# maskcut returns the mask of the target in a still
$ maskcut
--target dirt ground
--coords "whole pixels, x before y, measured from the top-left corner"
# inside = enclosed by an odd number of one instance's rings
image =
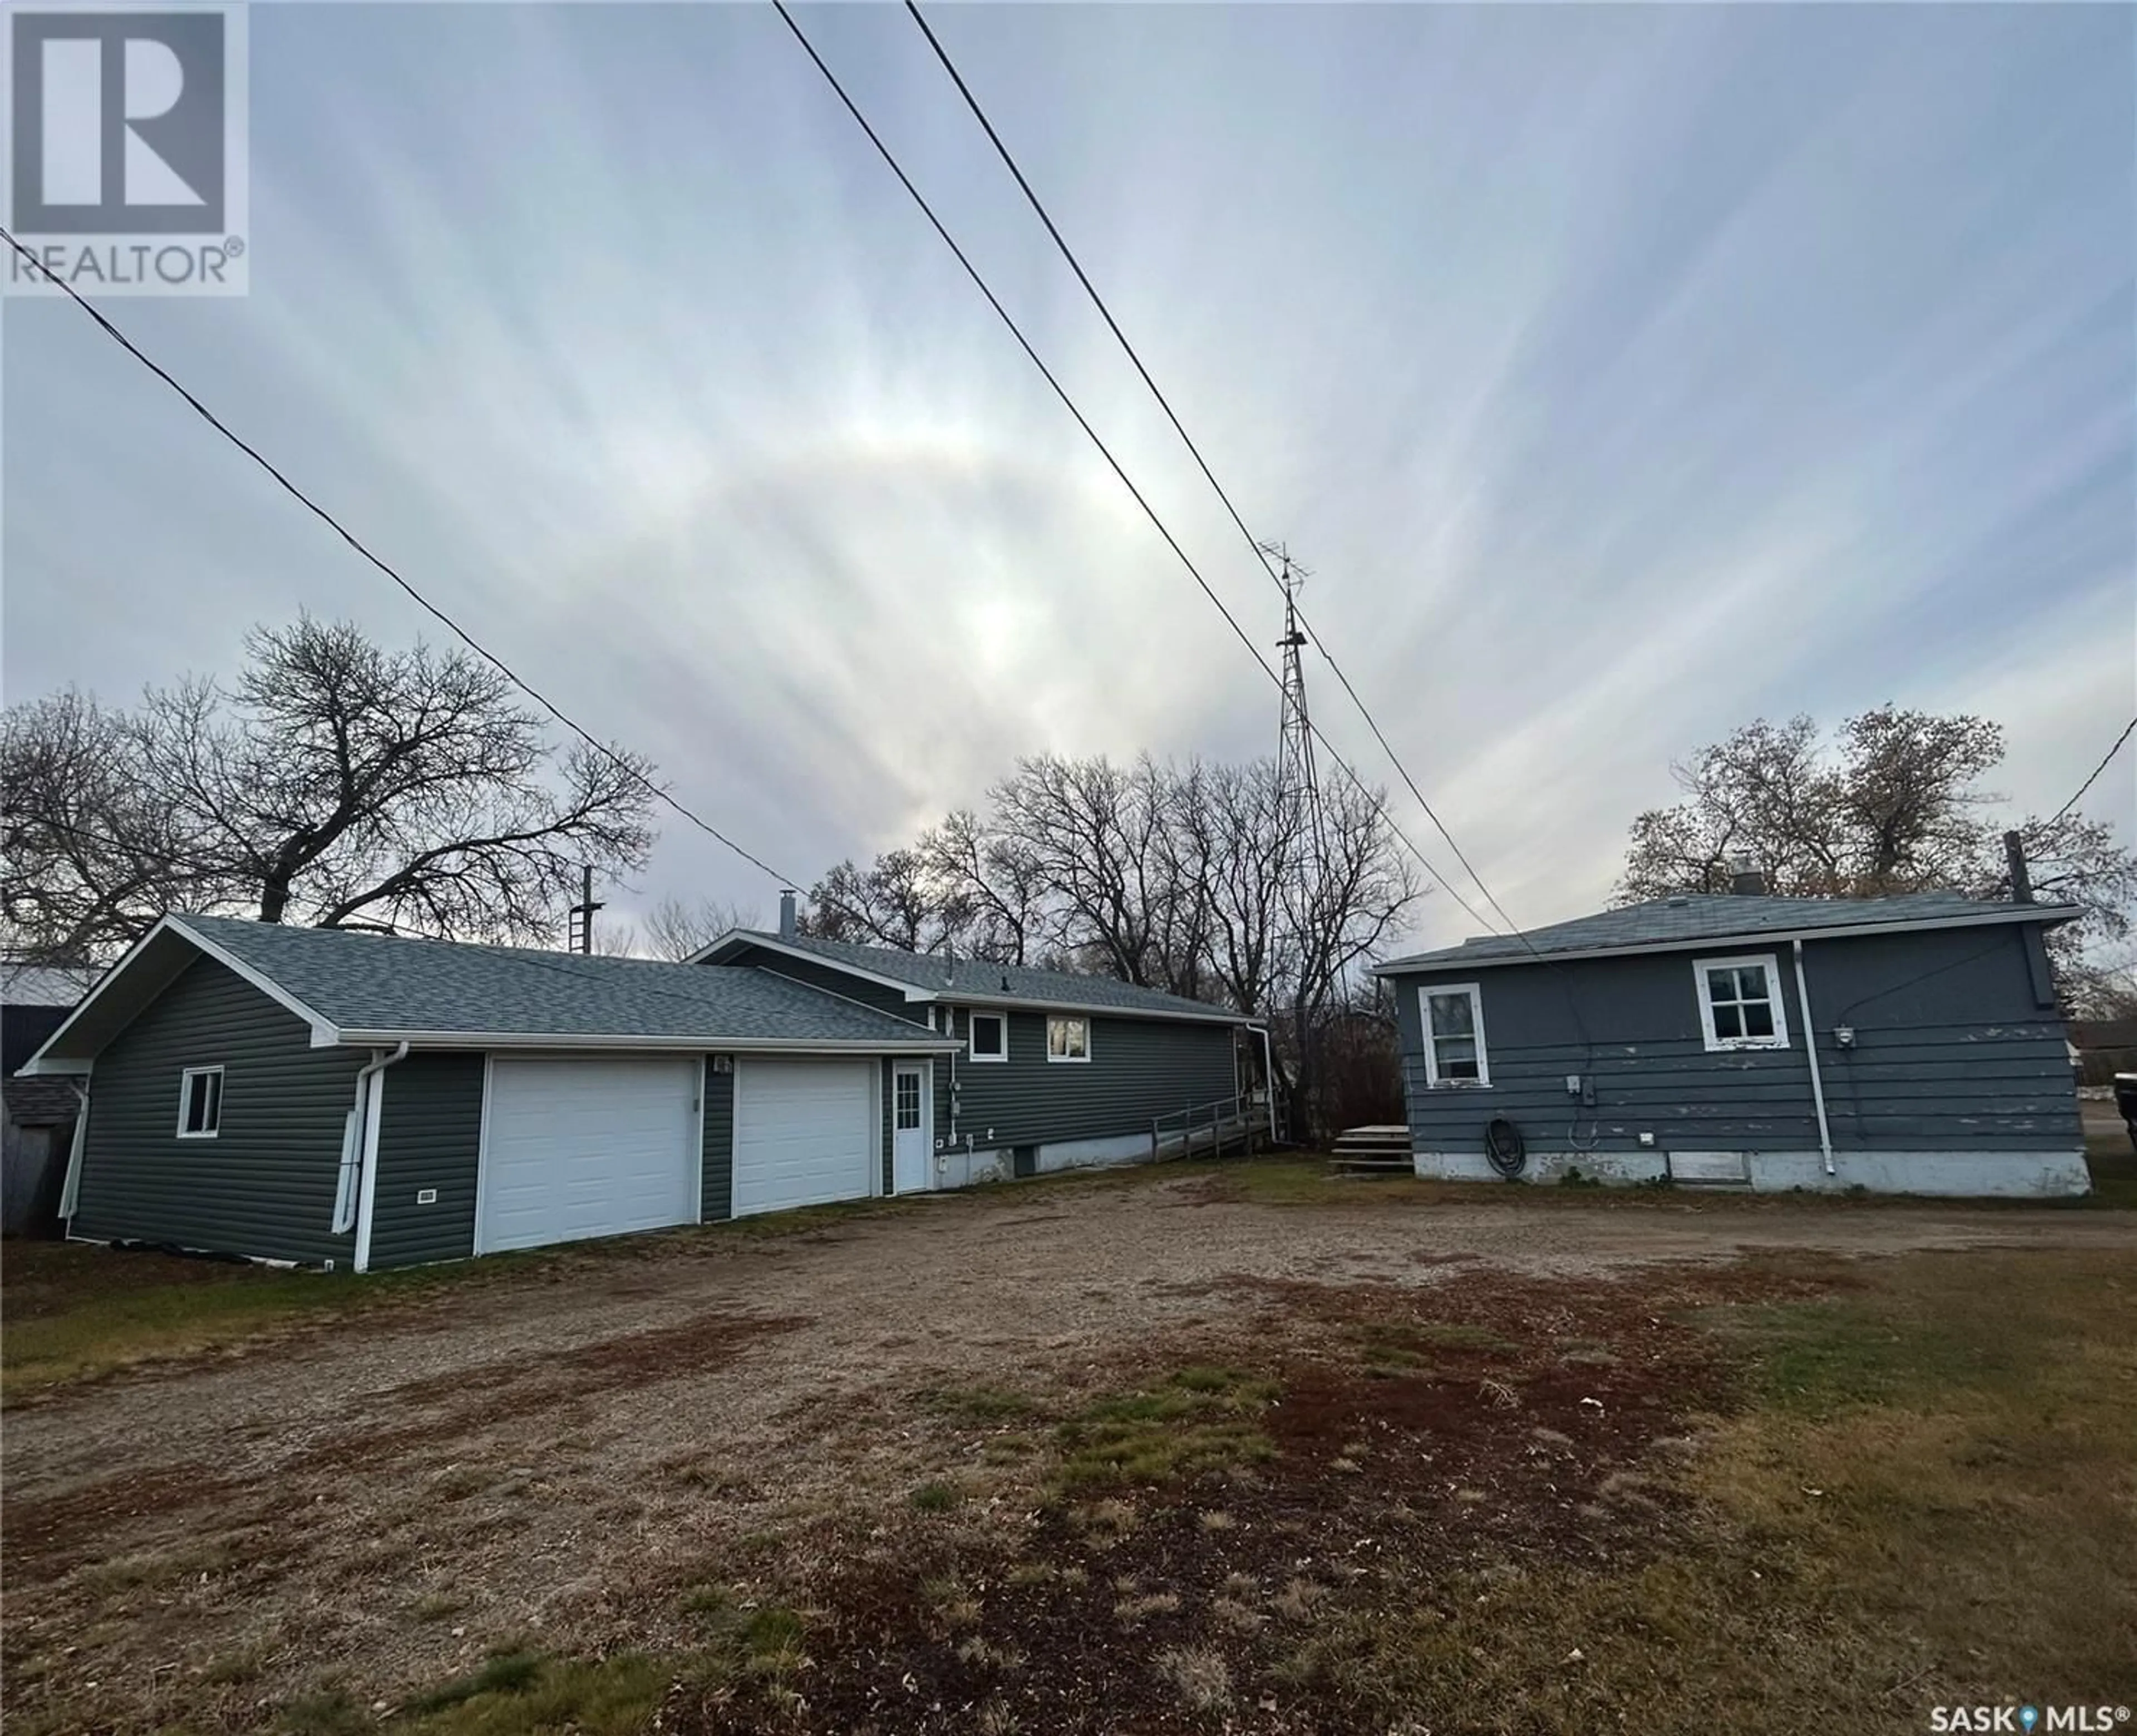
[[[1255,1452],[1370,1476],[1404,1516],[1434,1513],[1439,1545],[1499,1560],[1531,1546],[1590,1562],[1651,1544],[1670,1507],[1638,1472],[1712,1398],[1713,1369],[1676,1315],[1716,1301],[1791,1295],[1862,1258],[1928,1249],[2045,1249],[2137,1255],[2137,1218],[2045,1209],[1692,1207],[1662,1199],[1608,1212],[1474,1204],[1387,1209],[1362,1183],[1356,1203],[1293,1211],[1244,1202],[1205,1177],[1048,1184],[955,1198],[779,1239],[690,1232],[591,1249],[212,1358],[132,1370],[10,1404],[3,1442],[8,1712],[30,1730],[269,1728],[323,1682],[377,1712],[511,1644],[577,1655],[682,1652],[703,1643],[706,1608],[777,1595],[840,1635],[845,1667],[808,1680],[796,1697],[823,1729],[957,1728],[1017,1636],[989,1633],[952,1579],[975,1562],[1027,1556],[1048,1534],[1087,1565],[1020,1583],[1028,1631],[1046,1635],[1064,1707],[1101,1659],[1074,1655],[1093,1622],[1156,1659],[1170,1698],[1090,1728],[1159,1728],[1213,1710],[1285,1729],[1275,1698],[1235,1700],[1222,1651],[1166,1639],[1180,1596],[1236,1610],[1243,1633],[1393,1544],[1361,1534],[1331,1566],[1324,1468],[1312,1488],[1239,1464],[1224,1499],[1108,1518],[1107,1500],[1038,1499],[1030,1458],[1107,1394],[1146,1388],[1179,1397],[1180,1428],[1201,1427],[1195,1369],[1278,1369],[1284,1380]],[[932,1623],[944,1642],[921,1676],[900,1648]],[[911,1534],[937,1504],[956,1508],[915,1550]],[[1187,1544],[1241,1534],[1188,1572]],[[1028,1729],[1084,1728],[1040,1703]]]

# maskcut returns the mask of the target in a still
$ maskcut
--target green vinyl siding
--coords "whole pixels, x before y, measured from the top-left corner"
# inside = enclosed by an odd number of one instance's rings
[[[353,1235],[331,1233],[345,1123],[353,1103],[355,1076],[368,1054],[345,1048],[313,1049],[308,1024],[218,963],[202,958],[188,965],[97,1058],[72,1235],[94,1240],[134,1239],[257,1257],[346,1264],[353,1258]],[[220,1131],[213,1139],[178,1138],[181,1075],[187,1067],[224,1067]]]
[[[931,1009],[925,1004],[909,1002],[903,988],[884,986],[835,965],[797,957],[754,946],[735,954],[728,962],[737,965],[748,965],[908,1021],[924,1024]]]
[[[1088,1063],[1051,1062],[1046,1055],[1046,1014],[1012,1009],[1007,1011],[1009,1059],[1004,1063],[975,1062],[966,1053],[956,1058],[954,1105],[950,1063],[938,1057],[936,1067],[936,1126],[938,1136],[976,1150],[1148,1132],[1154,1116],[1231,1098],[1239,1088],[1235,1067],[1235,1027],[1220,1024],[1087,1015],[1091,1022]],[[955,1035],[969,1039],[969,1013],[962,1007],[955,1011]]]
[[[731,1058],[708,1058],[704,1077],[705,1095],[703,1106],[702,1185],[702,1213],[703,1222],[725,1221],[731,1217],[733,1133],[733,1075]],[[729,1060],[728,1071],[718,1070],[721,1059]]]
[[[894,1150],[892,1115],[895,1093],[894,1073],[895,1060],[886,1058],[880,1063],[878,1098],[880,1107],[880,1193],[887,1197],[895,1193]]]
[[[377,1077],[382,1087],[379,1140],[368,1265],[376,1269],[464,1258],[472,1252],[485,1064],[482,1053],[418,1052],[386,1068]],[[437,1191],[435,1202],[420,1204],[417,1194],[426,1189]]]

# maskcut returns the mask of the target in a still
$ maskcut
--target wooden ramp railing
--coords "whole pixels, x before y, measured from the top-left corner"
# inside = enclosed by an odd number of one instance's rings
[[[1153,1161],[1200,1156],[1215,1156],[1234,1151],[1250,1155],[1270,1144],[1268,1103],[1258,1094],[1244,1094],[1158,1115],[1151,1120],[1151,1155]]]

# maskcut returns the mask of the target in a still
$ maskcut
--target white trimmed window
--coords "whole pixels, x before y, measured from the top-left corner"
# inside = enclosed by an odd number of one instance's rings
[[[1088,1019],[1081,1016],[1049,1015],[1047,1023],[1047,1058],[1049,1063],[1064,1062],[1083,1063],[1089,1060],[1089,1032]]]
[[[1431,1087],[1488,1087],[1490,1081],[1479,985],[1469,984],[1420,989],[1420,1006],[1424,1033],[1424,1057],[1428,1083]]]
[[[224,1067],[218,1066],[189,1068],[182,1071],[180,1111],[177,1132],[179,1138],[213,1138],[218,1136],[223,1085]]]
[[[968,1014],[968,1057],[973,1062],[1000,1063],[1008,1061],[1006,1014],[1001,1013],[974,1010]]]
[[[1775,955],[1758,955],[1694,960],[1694,970],[1705,1048],[1710,1051],[1750,1048],[1780,1048],[1789,1047],[1785,1009],[1780,990],[1780,975]]]

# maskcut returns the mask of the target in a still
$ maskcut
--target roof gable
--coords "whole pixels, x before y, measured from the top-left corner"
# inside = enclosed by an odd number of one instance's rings
[[[997,963],[942,953],[921,953],[810,936],[786,936],[756,930],[737,930],[699,951],[695,960],[718,965],[752,947],[818,961],[879,985],[900,989],[911,1001],[981,1004],[1016,1004],[1134,1015],[1246,1024],[1244,1017],[1222,1007],[1093,975]]]
[[[2081,914],[2075,907],[1973,899],[1946,892],[1857,899],[1836,899],[1688,893],[1644,902],[1511,936],[1473,936],[1458,946],[1396,959],[1376,967],[1380,975],[1662,951],[1709,944],[1878,933],[2018,922],[2060,923]]]

